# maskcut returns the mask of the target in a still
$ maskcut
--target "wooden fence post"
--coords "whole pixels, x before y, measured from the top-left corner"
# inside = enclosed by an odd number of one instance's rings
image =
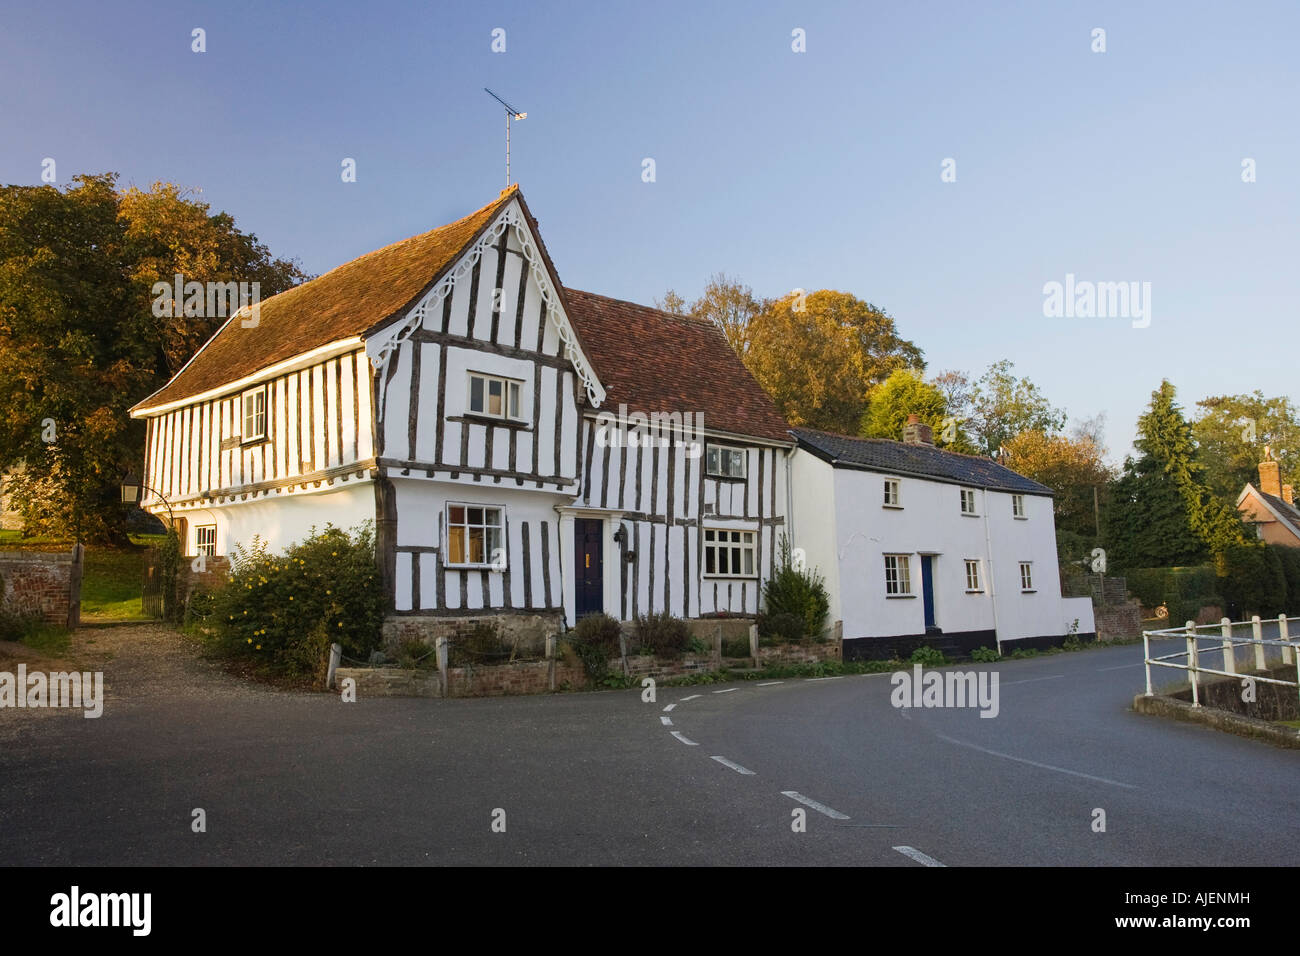
[[[440,697],[450,697],[449,682],[448,657],[448,640],[444,635],[436,639],[436,651],[440,681]]]

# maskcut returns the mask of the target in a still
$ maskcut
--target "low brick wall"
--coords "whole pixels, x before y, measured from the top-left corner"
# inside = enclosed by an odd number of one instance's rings
[[[1136,713],[1167,717],[1182,721],[1192,722],[1237,735],[1265,741],[1281,747],[1300,749],[1300,731],[1267,721],[1206,706],[1196,707],[1189,702],[1168,696],[1160,695],[1147,696],[1140,694],[1134,698],[1133,708]]]
[[[643,655],[629,656],[627,660],[627,673],[636,678],[650,677],[657,681],[720,669],[719,665],[711,655],[692,655],[688,654],[679,659],[661,658]],[[622,673],[622,662],[616,658],[610,661],[610,670],[614,673]]]
[[[230,573],[230,562],[226,556],[204,557],[203,571],[197,571],[194,567],[195,557],[185,557],[181,559],[178,575],[178,596],[183,605],[196,590],[213,591],[220,590],[227,583]]]
[[[355,682],[358,699],[370,697],[440,697],[439,677],[437,671],[393,668],[340,668],[335,673],[335,688],[342,689],[344,679],[352,678]]]
[[[528,656],[540,656],[544,651],[547,634],[559,634],[563,629],[563,615],[561,611],[539,613],[504,613],[457,616],[433,615],[390,615],[384,621],[382,627],[382,647],[386,654],[395,657],[404,641],[420,641],[434,647],[439,636],[454,641],[468,636],[485,623],[495,627],[506,645],[513,645],[518,653]]]
[[[1139,602],[1135,599],[1119,604],[1107,604],[1093,607],[1097,640],[1104,641],[1140,636],[1142,629],[1142,611]]]
[[[47,623],[61,627],[75,627],[79,622],[80,564],[75,563],[73,552],[56,553],[19,551],[0,551],[0,606],[19,611],[35,611]]]
[[[766,647],[759,646],[757,662],[760,666],[771,664],[776,665],[788,665],[842,660],[842,647],[840,643],[829,641],[822,644],[783,644]]]
[[[550,691],[552,661],[520,662],[489,666],[448,668],[449,697],[481,697],[546,693]],[[586,678],[581,666],[569,666],[557,660],[554,664],[556,688],[585,686]]]

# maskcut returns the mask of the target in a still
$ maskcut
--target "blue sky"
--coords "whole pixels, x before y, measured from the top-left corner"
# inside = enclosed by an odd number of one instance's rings
[[[1188,410],[1203,396],[1252,390],[1294,397],[1300,209],[1299,6],[1293,3],[385,3],[91,3],[7,5],[0,47],[0,182],[39,183],[43,157],[55,158],[60,183],[81,172],[117,171],[125,184],[168,180],[201,189],[205,201],[314,274],[393,241],[457,218],[493,199],[504,184],[503,110],[481,90],[488,85],[529,115],[512,132],[512,164],[565,284],[646,303],[671,286],[690,298],[720,269],[775,297],[795,287],[845,289],[887,310],[925,351],[930,370],[980,370],[1005,357],[1076,418],[1106,413],[1112,458],[1123,457],[1151,391],[1169,376]],[[1070,273],[1079,281],[1152,283],[1149,328],[1125,318],[1045,318],[1043,286]],[[357,182],[341,182],[340,162],[356,159]],[[193,28],[206,30],[207,53],[191,52]],[[493,28],[506,30],[506,53],[491,52]],[[1257,182],[1242,183],[1242,159],[1255,159]],[[941,162],[956,159],[956,182],[941,182]],[[792,29],[806,31],[806,53],[791,51]],[[642,182],[642,159],[656,160],[656,182]],[[1095,27],[1106,29],[1106,53],[1092,52]]]

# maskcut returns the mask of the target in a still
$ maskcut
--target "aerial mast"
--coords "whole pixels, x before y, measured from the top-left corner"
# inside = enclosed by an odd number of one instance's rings
[[[486,92],[504,107],[506,112],[506,188],[509,188],[511,182],[510,169],[510,130],[512,120],[525,120],[528,114],[517,110],[494,93],[490,89],[484,88]]]

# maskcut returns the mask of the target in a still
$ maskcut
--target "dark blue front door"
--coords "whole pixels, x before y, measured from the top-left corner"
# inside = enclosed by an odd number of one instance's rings
[[[603,520],[576,518],[575,523],[575,590],[575,612],[578,620],[589,614],[603,612]]]
[[[924,609],[924,621],[927,632],[936,628],[935,620],[932,569],[933,555],[921,555],[922,593]]]

